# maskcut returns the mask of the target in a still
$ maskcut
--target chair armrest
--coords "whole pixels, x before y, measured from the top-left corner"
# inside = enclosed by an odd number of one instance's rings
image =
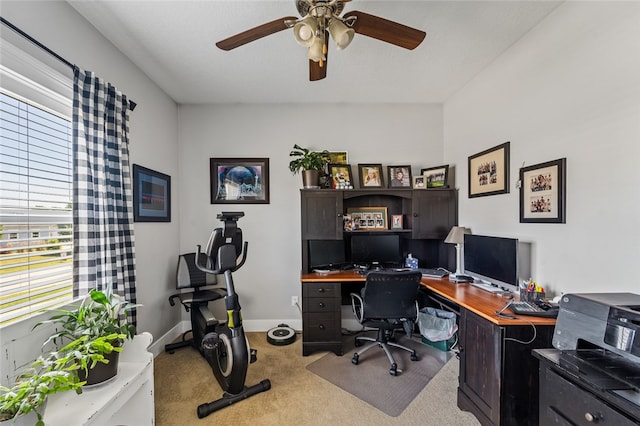
[[[355,293],[350,293],[350,294],[352,301],[352,308],[354,315],[358,321],[358,322],[362,323],[363,319],[363,300],[361,296]]]

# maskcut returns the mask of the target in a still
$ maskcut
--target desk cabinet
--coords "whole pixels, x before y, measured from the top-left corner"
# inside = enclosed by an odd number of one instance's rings
[[[623,426],[640,425],[640,407],[632,403],[610,391],[602,389],[603,382],[597,383],[601,386],[590,383],[561,365],[559,359],[559,351],[552,349],[535,351],[535,356],[540,359],[540,373],[539,377],[540,391],[539,415],[541,425],[587,425],[591,424]]]
[[[554,327],[547,325],[535,325],[535,333],[532,325],[518,325],[502,326],[495,324],[462,307],[459,327],[460,349],[460,366],[458,396],[458,407],[474,414],[483,425],[509,425],[520,426],[525,425],[538,426],[538,361],[530,354],[533,348],[551,348]]]
[[[315,351],[322,350],[334,351],[338,355],[342,355],[341,326],[341,284],[337,282],[315,282],[302,284],[303,325],[303,357]]]
[[[451,228],[457,224],[457,190],[445,188],[441,189],[415,190],[409,188],[393,189],[374,189],[335,190],[317,189],[301,189],[301,227],[302,249],[302,272],[309,272],[310,256],[308,245],[309,240],[325,240],[342,241],[345,249],[349,247],[350,236],[355,233],[368,231],[344,232],[343,217],[350,208],[371,207],[386,207],[389,221],[392,215],[402,215],[404,219],[404,229],[387,229],[381,232],[400,234],[405,244],[405,252],[410,252],[416,257],[422,256],[431,261],[433,267],[442,266],[449,267],[448,251],[449,247],[439,247]]]

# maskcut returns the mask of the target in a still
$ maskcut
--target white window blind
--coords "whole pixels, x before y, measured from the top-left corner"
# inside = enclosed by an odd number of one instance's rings
[[[72,167],[71,124],[69,120],[5,93],[0,93],[0,154],[0,326],[28,317],[43,310],[69,303],[72,299]]]
[[[48,309],[72,302],[72,159],[71,130],[72,74],[70,69],[60,73],[58,64],[52,63],[49,56],[19,38],[7,39],[13,32],[3,32],[0,49],[0,328]]]

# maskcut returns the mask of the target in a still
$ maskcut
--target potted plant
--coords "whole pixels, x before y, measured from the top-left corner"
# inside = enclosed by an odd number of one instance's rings
[[[129,310],[140,305],[128,302],[118,295],[113,293],[111,285],[107,285],[104,291],[93,289],[80,305],[71,310],[58,310],[59,314],[35,325],[34,328],[46,323],[52,323],[60,326],[60,330],[50,336],[45,345],[51,341],[55,344],[62,344],[66,341],[82,341],[86,346],[86,356],[77,360],[81,366],[78,373],[81,379],[86,381],[89,385],[102,382],[109,379],[117,374],[118,355],[126,338],[132,339],[135,334],[135,327],[126,321],[126,315]]]
[[[295,158],[290,161],[289,166],[290,171],[294,174],[301,172],[303,179],[303,188],[315,188],[319,187],[319,173],[324,171],[325,166],[330,162],[330,153],[326,150],[320,152],[316,151],[312,151],[306,148],[303,148],[296,144],[294,144],[293,149],[288,156]]]
[[[77,371],[81,368],[81,364],[76,361],[86,353],[86,339],[74,341],[59,350],[40,356],[27,368],[21,373],[15,385],[9,388],[0,386],[0,423],[5,422],[13,424],[43,425],[42,412],[48,397],[52,394],[72,390],[81,393],[84,382],[80,380]]]

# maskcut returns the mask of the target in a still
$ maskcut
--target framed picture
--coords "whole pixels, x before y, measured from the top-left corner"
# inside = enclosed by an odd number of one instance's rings
[[[329,154],[330,158],[330,163],[333,164],[348,164],[348,153],[345,151],[331,152],[330,150]]]
[[[269,204],[269,158],[210,158],[210,190],[211,204],[243,204],[247,203],[262,204]]]
[[[448,175],[449,165],[444,165],[435,167],[421,169],[421,174],[425,177],[426,181],[426,188],[448,188]]]
[[[331,178],[331,174],[329,170],[329,164],[348,164],[348,153],[345,151],[341,151],[337,152],[329,152],[329,162],[320,173],[320,187],[326,189],[330,189],[334,186]]]
[[[520,223],[566,223],[566,158],[556,160],[521,168],[519,173],[520,183]]]
[[[388,166],[387,168],[389,183],[389,187],[402,187],[411,188],[412,184],[411,166],[404,165],[402,166]]]
[[[358,164],[359,180],[360,188],[384,188],[384,182],[381,164]]]
[[[365,230],[388,230],[388,224],[387,207],[358,207],[356,208],[347,208],[347,214],[351,217],[352,223],[352,228],[354,231]]]
[[[413,176],[413,188],[416,189],[426,189],[426,177],[423,175]]]
[[[392,215],[391,226],[392,229],[403,229],[403,215]]]
[[[133,171],[134,222],[171,222],[171,176],[134,164]]]
[[[329,173],[332,183],[332,187],[336,189],[348,189],[353,188],[353,183],[351,170],[351,166],[348,164],[329,164]]]
[[[509,193],[509,158],[510,142],[505,143],[468,157],[468,170],[469,198]]]

